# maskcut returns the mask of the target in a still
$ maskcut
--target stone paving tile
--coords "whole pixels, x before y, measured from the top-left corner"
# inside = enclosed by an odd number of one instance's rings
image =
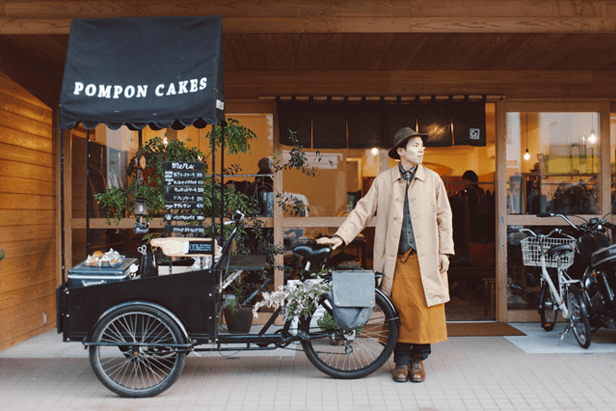
[[[189,356],[186,367],[176,383],[167,391],[154,398],[146,399],[121,398],[106,389],[97,379],[91,369],[87,356],[69,357],[63,346],[59,355],[46,358],[11,358],[14,354],[0,352],[0,411],[59,410],[166,410],[285,410],[333,411],[348,410],[451,410],[612,410],[616,401],[616,354],[605,350],[587,354],[556,352],[547,355],[542,347],[539,353],[528,353],[505,337],[457,337],[433,346],[433,354],[425,364],[427,377],[424,384],[395,383],[391,380],[392,360],[374,374],[359,380],[337,380],[323,374],[312,366],[301,351],[279,356],[257,356],[237,354],[225,357],[210,355],[201,357]],[[45,347],[45,355],[52,355],[53,349]],[[28,351],[22,344],[19,348],[22,353]]]

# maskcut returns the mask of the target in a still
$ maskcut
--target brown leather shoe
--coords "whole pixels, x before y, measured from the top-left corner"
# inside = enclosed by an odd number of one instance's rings
[[[403,365],[395,364],[395,367],[393,373],[393,380],[396,382],[404,382],[408,381],[409,377],[409,365]]]
[[[410,380],[413,382],[423,382],[425,378],[425,373],[423,365],[423,359],[421,355],[411,356],[410,375]]]

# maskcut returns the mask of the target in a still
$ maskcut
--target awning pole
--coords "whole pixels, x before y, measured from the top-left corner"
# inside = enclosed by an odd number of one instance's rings
[[[212,181],[211,179],[212,187],[211,197],[212,211],[212,220],[211,218],[212,226],[212,240],[216,241],[215,216],[216,212],[215,211],[215,150],[215,136],[216,126],[212,125],[211,141],[212,163]],[[214,258],[215,252],[214,247],[212,247],[212,267],[214,267]]]
[[[220,217],[221,225],[221,235],[223,235],[222,231],[222,227],[224,227],[225,204],[224,199],[224,158],[225,136],[225,127],[224,122],[222,122],[221,129],[221,174],[220,172],[221,179],[221,183],[220,181],[221,186],[220,190],[221,198],[221,213]]]
[[[86,132],[86,258],[90,253],[90,234],[89,230],[90,224],[90,196],[91,192],[90,187],[90,169],[89,164],[90,152],[89,148],[90,142],[90,132],[89,128]]]
[[[64,147],[63,130],[59,127],[60,141],[60,186],[60,207],[61,241],[61,258],[62,280],[62,285],[64,285],[66,281],[66,272],[65,239],[65,225],[64,202],[64,183],[65,185],[64,176]]]

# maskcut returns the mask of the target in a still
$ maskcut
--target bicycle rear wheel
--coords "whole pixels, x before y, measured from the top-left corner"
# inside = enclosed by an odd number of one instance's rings
[[[559,309],[558,304],[553,298],[548,284],[544,282],[540,292],[539,305],[539,312],[541,321],[541,325],[543,329],[547,332],[551,331],[554,328]]]
[[[569,321],[575,337],[577,341],[582,348],[588,348],[591,342],[591,330],[588,316],[585,304],[580,291],[578,287],[573,285],[568,288],[567,295],[567,307],[570,313]]]
[[[343,379],[351,379],[364,377],[379,369],[388,359],[393,351],[398,336],[398,326],[395,311],[383,295],[376,292],[376,303],[371,317],[365,325],[349,334],[337,329],[324,329],[319,326],[316,321],[311,321],[316,312],[324,310],[317,310],[311,316],[300,321],[299,329],[310,336],[310,340],[302,342],[303,349],[310,362],[321,371],[333,377]],[[329,304],[326,300],[322,299],[318,306]]]

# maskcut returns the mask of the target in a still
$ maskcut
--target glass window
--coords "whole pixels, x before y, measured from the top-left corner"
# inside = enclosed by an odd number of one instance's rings
[[[507,208],[509,214],[536,214],[542,212],[551,212],[569,214],[599,214],[598,177],[600,173],[600,114],[593,112],[508,112],[507,117]]]
[[[102,206],[95,200],[94,195],[112,187],[124,188],[128,183],[127,165],[137,151],[137,137],[135,132],[123,127],[117,130],[112,130],[102,125],[90,131],[89,145],[86,141],[86,130],[79,127],[71,131],[72,147],[72,218],[86,219],[86,207],[90,219],[104,218],[106,214]],[[87,252],[91,253],[98,250],[105,252],[112,248],[123,253],[128,251],[132,233],[128,230],[112,229],[91,229],[88,236],[85,229],[76,229],[72,231],[73,257],[73,265],[85,259]],[[89,160],[89,173],[86,172],[86,154]]]

